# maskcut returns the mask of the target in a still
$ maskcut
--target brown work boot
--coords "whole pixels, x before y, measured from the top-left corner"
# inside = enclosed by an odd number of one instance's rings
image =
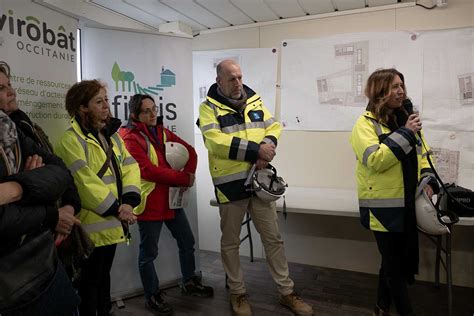
[[[286,296],[280,295],[279,303],[289,308],[295,315],[300,316],[310,316],[314,314],[312,306],[304,302],[302,298],[297,294],[294,292]]]
[[[250,305],[247,298],[249,296],[245,293],[241,293],[243,294],[231,294],[230,297],[230,301],[233,313],[233,315],[238,316],[251,316],[252,314],[251,310]]]

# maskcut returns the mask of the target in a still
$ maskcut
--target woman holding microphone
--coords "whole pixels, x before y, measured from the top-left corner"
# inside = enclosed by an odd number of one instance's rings
[[[408,292],[407,285],[414,283],[414,274],[418,274],[418,240],[415,209],[415,193],[419,182],[422,178],[433,175],[426,157],[427,146],[422,146],[423,141],[421,132],[422,124],[418,114],[413,113],[413,107],[406,94],[403,75],[395,69],[380,69],[371,74],[366,84],[365,93],[369,101],[365,113],[360,116],[352,130],[350,141],[357,158],[356,175],[358,190],[360,217],[362,225],[366,228],[373,231],[382,260],[379,275],[377,302],[374,309],[374,315],[388,315],[392,299],[399,315],[414,315]],[[430,197],[439,188],[433,176],[425,190]]]

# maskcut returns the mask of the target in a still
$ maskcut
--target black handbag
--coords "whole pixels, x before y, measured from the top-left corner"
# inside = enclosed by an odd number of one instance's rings
[[[462,217],[474,217],[474,193],[472,190],[453,184],[446,184],[446,190],[449,194],[443,192],[440,198],[440,204],[443,209],[451,211]]]
[[[2,313],[19,308],[38,299],[48,288],[52,281],[57,267],[58,260],[52,234],[48,230],[33,236],[27,236],[18,247],[11,252],[4,256],[0,257],[0,313]]]

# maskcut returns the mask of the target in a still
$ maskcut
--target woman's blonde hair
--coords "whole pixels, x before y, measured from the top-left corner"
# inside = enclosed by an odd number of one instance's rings
[[[370,75],[367,81],[365,89],[365,94],[369,101],[367,108],[367,110],[372,112],[376,119],[386,123],[389,119],[389,109],[384,105],[389,101],[391,93],[391,86],[396,76],[399,76],[404,85],[404,76],[400,72],[393,68],[388,69],[381,69],[377,70]],[[404,95],[404,100],[406,97],[406,89],[403,85]]]

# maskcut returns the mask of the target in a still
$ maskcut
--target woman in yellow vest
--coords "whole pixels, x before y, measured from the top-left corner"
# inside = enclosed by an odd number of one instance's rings
[[[414,315],[406,285],[414,282],[414,276],[418,271],[418,243],[415,210],[415,194],[418,182],[421,178],[433,176],[426,155],[428,149],[420,132],[422,125],[418,113],[413,113],[413,106],[406,96],[403,74],[394,69],[381,69],[371,74],[366,84],[365,93],[369,100],[366,111],[357,121],[352,131],[351,143],[357,158],[356,176],[358,187],[359,205],[361,222],[364,227],[373,231],[382,259],[379,275],[378,296],[373,315],[388,315],[392,299],[399,315]],[[433,177],[426,188],[427,194],[431,197],[433,190],[438,190],[437,182]]]
[[[136,219],[132,212],[133,208],[140,204],[140,172],[137,163],[128,152],[122,140],[116,132],[121,124],[120,120],[111,117],[108,103],[107,92],[103,84],[96,80],[86,80],[75,84],[68,91],[66,97],[66,108],[71,117],[71,127],[65,132],[56,148],[56,154],[63,159],[73,176],[81,198],[82,208],[77,216],[96,247],[83,268],[79,284],[79,293],[82,300],[80,308],[80,315],[109,315],[112,307],[110,297],[110,273],[116,249],[117,243],[126,241],[128,237],[128,225],[135,223]]]

